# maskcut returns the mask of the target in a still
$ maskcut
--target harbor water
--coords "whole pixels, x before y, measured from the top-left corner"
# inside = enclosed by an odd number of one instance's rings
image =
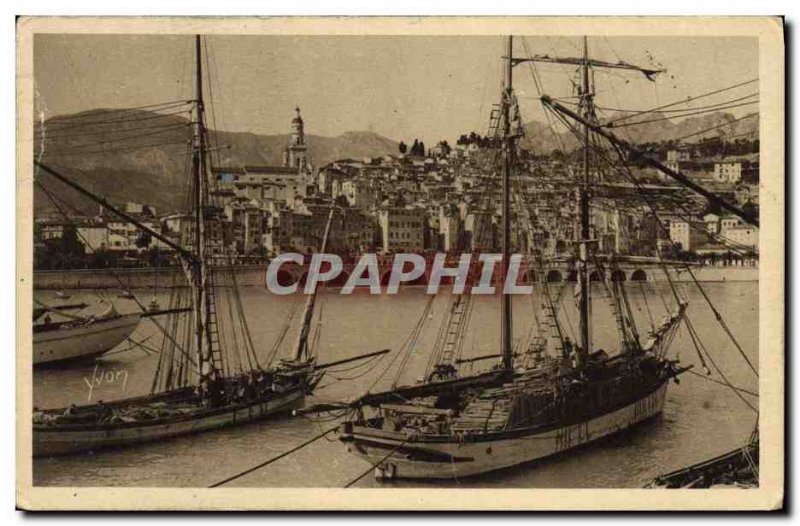
[[[656,476],[743,445],[754,427],[756,414],[727,387],[688,372],[669,385],[663,415],[619,435],[557,457],[467,480],[378,482],[372,475],[361,478],[356,487],[390,487],[603,488],[638,488]],[[32,460],[35,486],[205,487],[297,446],[338,422],[322,416],[293,416],[118,450]],[[396,295],[370,295],[367,290],[344,296],[334,289],[322,291],[318,304],[320,337],[315,349],[320,364],[385,348],[393,352],[368,362],[338,366],[327,373],[308,403],[349,400],[363,394],[417,382],[425,371],[431,350],[451,297],[443,290],[435,299],[422,334],[406,367],[398,373],[398,354],[422,315],[429,298],[422,287],[408,287]],[[125,342],[95,363],[34,371],[33,402],[37,408],[51,408],[148,394],[158,360],[161,332],[146,318],[131,337],[142,346]],[[231,487],[341,487],[368,470],[333,434],[273,464],[230,483]],[[695,285],[681,282],[678,286],[690,303],[687,313],[710,354],[732,385],[757,392],[759,382],[717,321]],[[753,364],[758,364],[758,282],[705,283],[703,287]],[[281,333],[288,312],[301,306],[305,296],[272,296],[264,287],[242,287],[242,299],[256,347],[263,358]],[[499,352],[499,297],[477,296],[465,340],[463,358]],[[644,338],[652,323],[659,324],[671,299],[668,282],[629,282],[627,287],[637,324]],[[594,346],[614,354],[617,331],[607,294],[602,285],[594,284],[593,327]],[[535,296],[514,296],[514,337],[522,342],[534,326]],[[668,354],[703,375],[702,367],[687,330],[682,326]],[[137,304],[110,291],[74,290],[70,302],[85,301],[96,305],[98,295],[107,295],[121,312],[135,312]],[[570,284],[562,296],[560,318],[566,334],[576,335],[578,316]],[[296,317],[279,353],[288,358],[300,315]],[[58,303],[53,290],[36,291],[37,300]],[[133,291],[145,306],[154,297],[151,291]],[[491,367],[494,361],[476,362],[475,372]],[[155,294],[164,309],[167,295]],[[756,408],[758,399],[745,395]]]

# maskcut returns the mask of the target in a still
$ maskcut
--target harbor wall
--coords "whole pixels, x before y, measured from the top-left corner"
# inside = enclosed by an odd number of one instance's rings
[[[153,268],[66,270],[34,271],[33,288],[41,290],[85,289],[112,289],[121,290],[152,289],[167,289],[177,287],[185,287],[187,282],[182,270],[176,267],[169,268]],[[735,282],[758,281],[759,273],[759,266],[703,266],[693,268],[693,273],[699,282]],[[225,267],[235,269],[236,281],[239,286],[265,286],[266,265],[242,265],[233,267]],[[665,277],[659,267],[640,267],[644,272],[647,281],[666,281]],[[693,278],[684,270],[671,269],[670,274],[674,281],[683,282],[690,282]],[[627,272],[630,280],[633,272]]]
[[[736,282],[759,281],[759,266],[703,266],[691,269],[696,279],[701,282]],[[679,282],[691,282],[692,279],[688,272],[672,270],[671,274],[672,279]],[[662,272],[658,272],[655,278],[655,281],[665,280]]]
[[[187,278],[180,267],[169,267],[167,268],[137,268],[35,271],[33,278],[33,288],[42,290],[53,289],[57,290],[70,289],[112,289],[125,290],[148,289],[166,289],[187,286]],[[235,267],[237,282],[240,286],[263,286],[265,282],[266,265],[244,265]]]

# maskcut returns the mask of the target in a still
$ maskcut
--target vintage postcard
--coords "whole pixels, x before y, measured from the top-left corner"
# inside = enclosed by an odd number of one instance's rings
[[[784,486],[784,44],[781,18],[452,17],[448,18],[22,18],[18,19],[17,506],[31,510],[762,510],[782,508]]]

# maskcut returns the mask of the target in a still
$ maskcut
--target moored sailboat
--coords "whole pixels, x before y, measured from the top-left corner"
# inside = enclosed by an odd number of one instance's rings
[[[113,315],[73,319],[61,322],[53,322],[33,323],[33,365],[37,366],[66,363],[81,360],[88,360],[98,357],[117,346],[132,334],[140,323],[141,315],[136,313],[122,315],[114,313]]]
[[[512,337],[512,307],[510,295],[501,293],[500,362],[490,372],[461,378],[451,363],[441,364],[435,369],[451,373],[427,378],[423,384],[369,394],[348,404],[350,411],[340,436],[349,451],[375,467],[377,477],[449,479],[477,475],[562,453],[619,432],[658,415],[662,411],[669,381],[685,370],[665,355],[684,316],[687,304],[676,296],[674,308],[648,336],[641,337],[633,322],[628,300],[621,283],[614,283],[610,291],[619,335],[619,347],[612,352],[594,348],[590,329],[592,268],[604,264],[595,253],[590,227],[589,202],[591,195],[590,144],[589,129],[585,127],[583,137],[583,170],[576,190],[578,215],[575,262],[578,276],[576,291],[580,316],[580,341],[575,345],[559,329],[558,312],[541,268],[537,274],[545,311],[554,333],[556,356],[543,356],[542,340],[525,352],[514,352]],[[494,126],[502,145],[502,265],[507,272],[512,253],[511,219],[512,187],[515,183],[517,139],[520,135],[519,112],[512,84],[512,68],[526,59],[513,58],[512,37],[508,38],[503,96]],[[594,108],[589,66],[636,70],[650,77],[658,72],[621,63],[610,65],[589,59],[585,39],[583,55],[578,59],[565,59],[562,63],[581,66],[580,109],[590,119]],[[542,260],[537,254],[530,231],[528,248],[534,260]],[[607,263],[613,268],[613,258]]]
[[[322,377],[325,366],[317,365],[309,337],[316,289],[310,294],[292,357],[274,364],[261,364],[244,313],[234,270],[215,267],[209,238],[221,235],[219,223],[220,211],[213,200],[205,134],[201,48],[200,35],[195,38],[197,81],[189,206],[193,222],[180,245],[148,228],[47,165],[37,161],[39,168],[175,250],[180,259],[189,286],[172,289],[159,357],[150,394],[133,398],[57,409],[34,410],[33,419],[33,452],[35,456],[64,454],[110,447],[125,446],[257,421],[300,407]],[[325,250],[331,222],[329,218],[322,244]],[[357,357],[336,362],[341,363],[362,358]]]
[[[714,457],[693,464],[656,477],[645,487],[652,488],[677,489],[730,488],[748,488],[759,487],[759,444],[758,427],[756,427],[749,440],[743,446]]]

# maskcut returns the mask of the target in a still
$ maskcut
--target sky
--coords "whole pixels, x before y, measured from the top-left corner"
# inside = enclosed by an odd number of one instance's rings
[[[218,129],[268,134],[288,133],[295,105],[301,108],[308,134],[335,136],[348,131],[372,131],[393,139],[411,142],[418,137],[430,145],[444,138],[452,142],[462,133],[486,131],[492,105],[498,101],[502,82],[502,58],[505,44],[502,36],[206,36],[210,85],[206,87],[206,100],[210,99]],[[125,108],[194,97],[194,37],[185,35],[78,35],[38,34],[34,41],[34,79],[36,111],[52,116],[99,108]],[[651,108],[758,77],[758,39],[739,37],[588,37],[590,56],[614,62],[621,60],[643,66],[657,65],[668,70],[654,83],[637,74],[617,70],[595,74],[597,105],[634,110]],[[515,38],[514,56],[539,55],[579,56],[581,43],[577,38],[534,36]],[[530,67],[521,64],[514,69],[514,80],[524,119],[545,121]],[[536,68],[546,94],[558,97],[571,95],[575,67],[539,64]],[[755,92],[756,83],[706,101],[713,103]],[[755,111],[754,105],[729,111],[738,115]]]

